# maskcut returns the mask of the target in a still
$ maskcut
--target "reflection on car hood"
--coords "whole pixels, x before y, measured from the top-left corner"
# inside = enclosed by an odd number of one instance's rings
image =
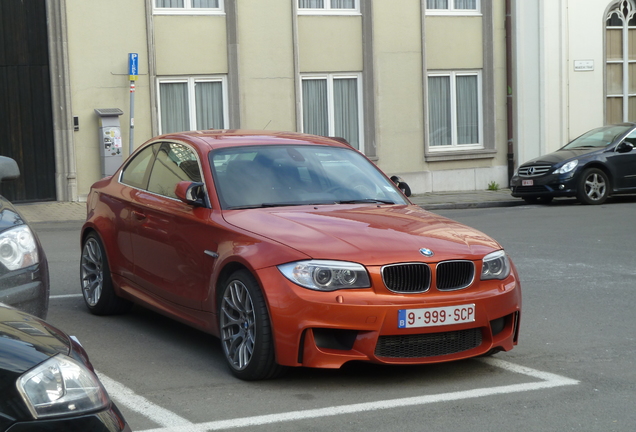
[[[15,209],[10,201],[0,195],[0,232],[5,230],[16,226],[25,224],[25,222],[20,215]]]
[[[68,354],[70,345],[68,338],[63,332],[43,321],[31,315],[24,313],[0,303],[0,376],[7,371],[20,374],[56,354],[61,353]]]
[[[522,166],[533,165],[554,165],[558,163],[569,159],[573,159],[583,155],[605,151],[605,147],[602,148],[589,148],[573,149],[559,150],[555,152],[532,159],[522,164]]]
[[[224,216],[229,223],[289,246],[315,259],[327,259],[353,261],[368,265],[380,265],[388,263],[422,261],[435,262],[450,259],[481,259],[485,254],[501,248],[493,239],[478,231],[461,224],[428,212],[417,206],[390,206],[330,205],[311,207],[284,207],[263,209],[228,211]],[[422,248],[428,248],[434,252],[433,258],[426,258],[418,251]]]

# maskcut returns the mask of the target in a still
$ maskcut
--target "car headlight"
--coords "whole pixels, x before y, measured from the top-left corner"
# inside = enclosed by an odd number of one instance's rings
[[[482,267],[481,280],[499,279],[501,280],[506,278],[510,274],[511,268],[510,262],[508,256],[502,249],[498,251],[494,252],[487,255],[483,258]]]
[[[16,227],[0,233],[0,262],[10,271],[16,270],[30,266],[39,262],[37,244],[34,236],[29,227],[25,225]]]
[[[34,418],[38,419],[64,415],[73,415],[103,409],[109,404],[109,397],[100,382],[93,372],[77,361],[67,356],[59,354],[47,360],[20,377],[17,382],[17,387]]]
[[[562,166],[558,169],[554,171],[554,174],[565,174],[570,172],[576,168],[579,162],[578,160],[573,160],[568,162]]]
[[[337,261],[317,260],[302,261],[279,265],[278,268],[284,276],[293,282],[306,288],[322,291],[331,291],[350,288],[367,288],[371,286],[369,277],[367,272],[363,265],[355,263]]]

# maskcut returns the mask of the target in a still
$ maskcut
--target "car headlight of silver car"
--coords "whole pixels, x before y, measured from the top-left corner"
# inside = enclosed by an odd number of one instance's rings
[[[565,174],[570,172],[574,170],[578,165],[579,161],[577,160],[573,160],[566,163],[562,166],[556,170],[555,169],[554,174]]]
[[[499,279],[502,280],[509,276],[511,269],[510,261],[504,250],[500,250],[489,254],[484,257],[482,263],[482,267],[481,280]]]
[[[20,377],[17,382],[17,387],[34,418],[38,419],[66,415],[73,415],[103,409],[108,405],[109,399],[107,394],[96,375],[85,366],[77,361],[67,356],[59,354],[45,361]]]
[[[10,271],[16,270],[30,266],[39,262],[37,243],[34,235],[27,225],[22,225],[6,230],[0,234],[0,262]]]
[[[367,288],[371,286],[368,274],[364,266],[356,263],[324,260],[310,260],[308,261],[300,261],[279,265],[278,268],[284,276],[293,282],[306,288],[322,291],[332,291],[341,289],[356,288]]]

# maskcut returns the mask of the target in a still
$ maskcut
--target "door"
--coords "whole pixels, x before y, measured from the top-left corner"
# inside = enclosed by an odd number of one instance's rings
[[[200,309],[202,301],[206,298],[214,258],[205,252],[217,252],[217,245],[209,223],[210,209],[188,205],[175,197],[175,187],[181,181],[202,181],[200,166],[196,154],[193,149],[185,145],[176,143],[163,143],[157,153],[149,178],[147,191],[138,191],[135,201],[131,205],[132,245],[135,264],[135,282],[145,290],[176,304],[194,309]]]
[[[615,150],[611,153],[608,153],[607,158],[608,163],[612,168],[614,175],[614,182],[613,189],[619,191],[636,190],[636,147],[630,151],[620,153]],[[632,145],[636,145],[636,131],[632,131],[625,139],[624,142]]]
[[[46,7],[45,0],[1,0],[0,5],[0,96],[0,155],[9,156],[17,161],[21,174],[20,179],[0,184],[0,192],[10,200],[18,202],[56,200],[55,179],[55,160],[51,92],[49,68]]]

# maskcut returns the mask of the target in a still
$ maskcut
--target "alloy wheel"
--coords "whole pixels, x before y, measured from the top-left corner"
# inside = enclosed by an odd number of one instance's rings
[[[256,317],[252,299],[246,286],[240,280],[234,280],[227,285],[222,301],[220,322],[221,326],[221,338],[225,354],[231,366],[237,370],[243,370],[248,366],[254,354],[256,329]]]
[[[596,173],[591,173],[586,179],[584,184],[585,188],[585,194],[593,201],[597,201],[605,197],[607,192],[607,185],[604,178],[600,174]]]
[[[102,250],[97,242],[94,238],[89,238],[86,242],[83,249],[81,261],[81,272],[82,292],[88,305],[93,307],[97,305],[102,295],[104,274]]]

